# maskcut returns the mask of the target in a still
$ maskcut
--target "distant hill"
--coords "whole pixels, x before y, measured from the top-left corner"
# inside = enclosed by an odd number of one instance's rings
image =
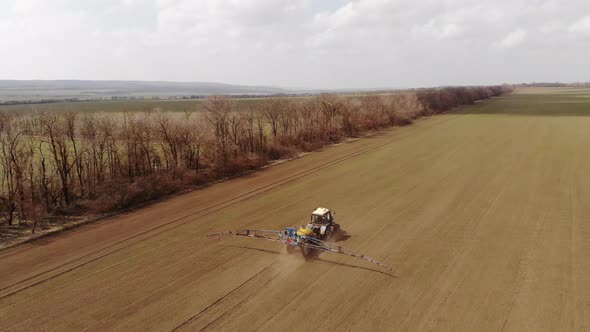
[[[153,81],[102,81],[80,80],[0,80],[0,102],[56,100],[76,99],[80,100],[95,99],[129,98],[180,97],[216,95],[269,95],[290,93],[290,91],[272,87],[246,86],[217,83],[201,82],[175,82]]]

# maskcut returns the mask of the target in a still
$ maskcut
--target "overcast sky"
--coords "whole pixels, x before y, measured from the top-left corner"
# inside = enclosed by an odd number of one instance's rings
[[[327,88],[409,87],[460,84],[514,83],[536,81],[590,81],[590,0],[497,0],[493,1],[457,0],[0,0],[0,79],[89,79],[199,81],[290,87]]]

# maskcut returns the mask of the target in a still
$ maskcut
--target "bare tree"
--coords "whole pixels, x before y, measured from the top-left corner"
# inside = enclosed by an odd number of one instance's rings
[[[70,159],[70,150],[66,138],[66,126],[60,119],[60,115],[53,113],[40,113],[39,116],[40,122],[45,136],[48,140],[49,149],[53,158],[53,162],[59,175],[61,183],[61,190],[62,196],[60,202],[65,203],[65,205],[69,205],[71,200],[70,189],[70,178],[72,165]]]
[[[337,118],[340,114],[345,106],[345,102],[344,99],[336,95],[330,94],[321,94],[317,99],[318,108],[321,115],[321,133],[323,137],[329,140],[334,140],[338,139],[339,134],[337,124]]]
[[[200,169],[202,150],[207,138],[208,129],[205,122],[195,120],[191,121],[190,118],[191,113],[186,112],[184,124],[180,128],[180,133],[182,144],[181,154],[186,168],[195,170],[195,175],[198,175]]]
[[[167,163],[172,170],[172,171],[175,176],[179,165],[179,157],[182,144],[182,134],[179,125],[171,121],[167,113],[159,112],[156,118],[156,121],[160,138],[163,142],[162,149],[164,152],[165,158]]]
[[[238,157],[239,154],[242,149],[243,144],[242,143],[245,132],[243,126],[244,125],[243,118],[240,114],[230,113],[228,116],[228,134],[231,144],[232,153],[234,158]]]
[[[241,120],[243,124],[245,139],[246,150],[251,153],[254,153],[256,150],[256,136],[255,121],[256,113],[252,109],[248,109],[248,110],[240,114]]]
[[[24,141],[24,134],[25,130],[19,126],[19,119],[14,117],[3,124],[0,136],[1,153],[0,160],[0,165],[3,171],[3,182],[6,187],[5,194],[2,198],[8,210],[8,224],[13,225],[14,213],[18,212],[19,221],[26,220],[25,200],[26,202],[25,185],[27,168],[32,157]]]
[[[286,103],[284,98],[271,98],[262,103],[262,111],[267,120],[271,127],[271,131],[272,133],[273,139],[276,139],[279,127],[279,120],[286,107]]]
[[[108,177],[113,178],[119,176],[124,175],[126,167],[122,163],[119,150],[119,144],[117,132],[120,129],[115,120],[109,117],[103,117],[98,120],[97,127],[97,133],[100,146],[100,150],[97,155],[99,168],[97,173],[99,184],[106,178],[108,172]],[[106,167],[103,171],[102,166],[106,164]]]
[[[85,191],[84,186],[85,188],[83,177],[83,162],[81,153],[79,149],[78,143],[76,138],[77,134],[77,128],[78,120],[77,122],[78,113],[73,112],[69,112],[64,114],[64,127],[66,135],[68,138],[73,151],[73,163],[74,163],[78,181],[79,189],[82,196],[83,196]]]
[[[1,198],[7,210],[8,217],[7,218],[9,225],[13,225],[14,213],[16,211],[17,203],[17,189],[18,185],[17,173],[14,162],[14,154],[15,154],[19,144],[19,139],[22,133],[17,130],[14,124],[13,119],[5,117],[2,122],[1,126],[2,130],[0,133],[1,156],[0,161],[3,173],[2,181],[4,188],[4,194]]]
[[[206,119],[212,127],[214,134],[216,154],[216,158],[219,164],[225,166],[227,162],[228,158],[229,132],[229,124],[228,119],[233,107],[232,101],[226,98],[217,96],[207,98],[207,99],[203,104],[203,108],[206,112]]]

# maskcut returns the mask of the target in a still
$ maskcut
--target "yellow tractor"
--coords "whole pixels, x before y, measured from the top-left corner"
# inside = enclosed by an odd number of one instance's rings
[[[303,255],[307,258],[314,258],[321,252],[331,252],[350,256],[371,262],[389,270],[392,270],[388,266],[373,258],[346,248],[330,241],[337,241],[341,239],[342,232],[339,224],[335,224],[334,214],[328,209],[319,207],[312,212],[310,220],[308,224],[299,228],[293,227],[287,227],[283,230],[260,230],[252,229],[232,230],[207,234],[211,237],[234,236],[240,236],[263,239],[281,243],[286,245],[287,252],[291,253],[300,248]]]

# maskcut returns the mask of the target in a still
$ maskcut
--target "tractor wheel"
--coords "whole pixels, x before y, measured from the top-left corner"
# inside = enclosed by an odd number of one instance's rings
[[[331,235],[332,241],[336,241],[340,240],[341,235],[341,231],[340,226],[339,224],[334,224],[336,225],[332,226],[332,231]]]
[[[324,240],[327,241],[332,241],[336,234],[334,226],[328,226],[324,234]]]

